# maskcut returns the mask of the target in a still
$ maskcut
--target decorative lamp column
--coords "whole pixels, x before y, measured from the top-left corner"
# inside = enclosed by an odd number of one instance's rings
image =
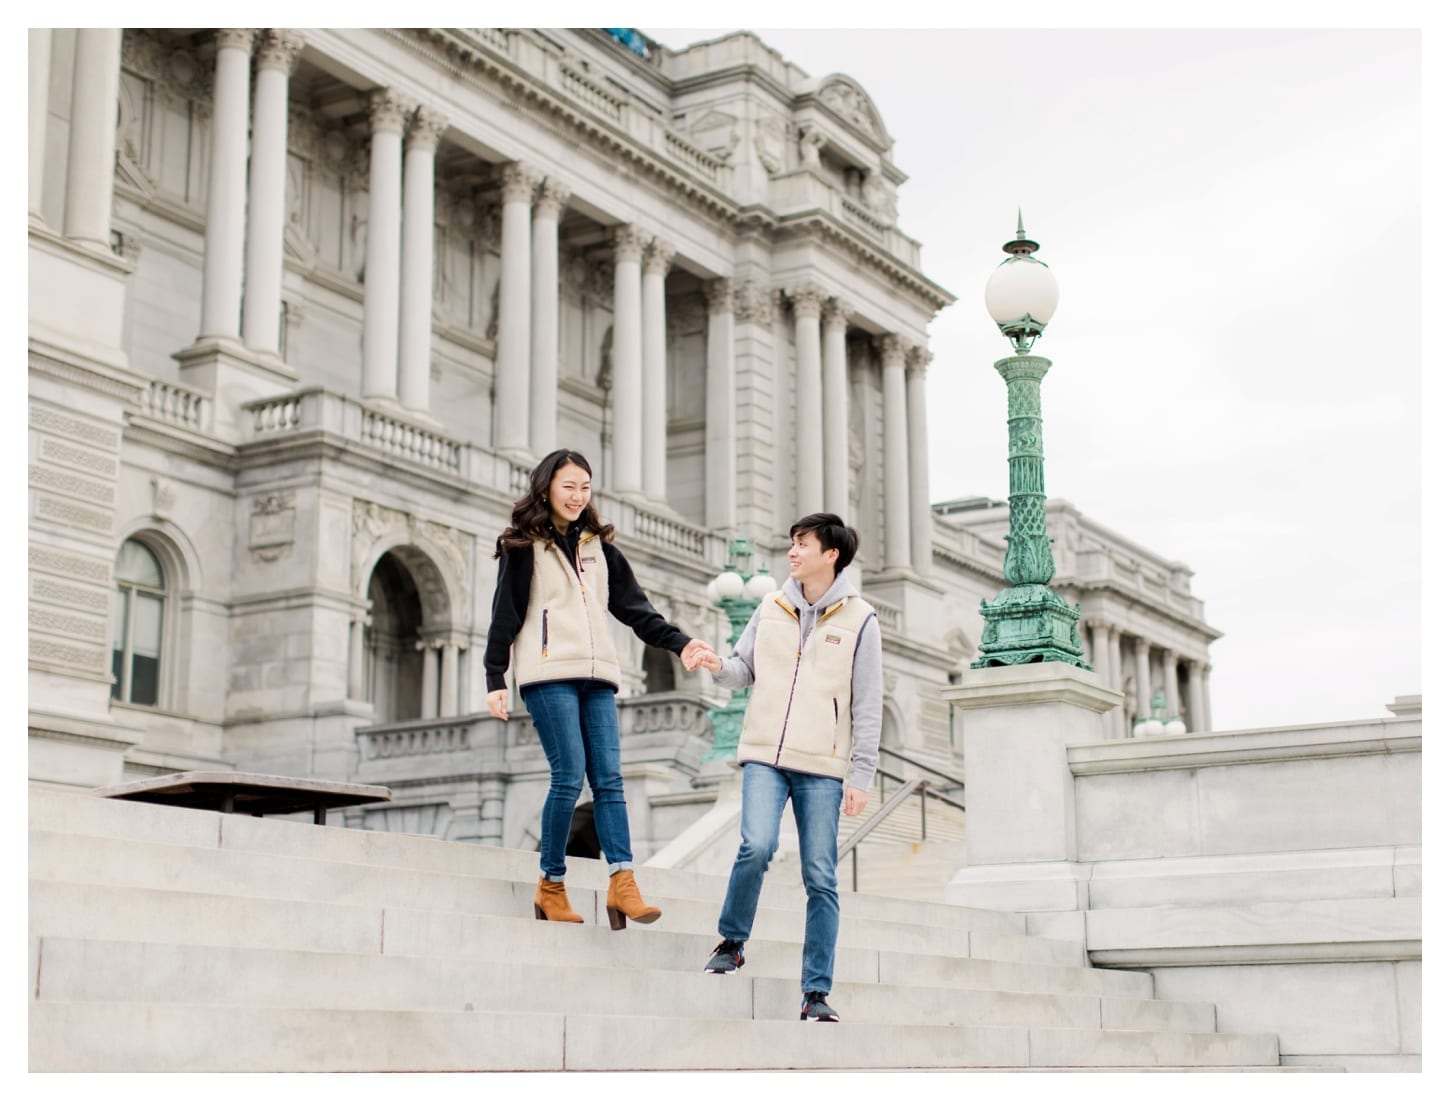
[[[982,601],[981,613],[985,622],[977,668],[1032,663],[1061,662],[1089,670],[1078,630],[1080,607],[1070,605],[1048,586],[1056,571],[1046,530],[1040,387],[1051,361],[1028,354],[1054,313],[1059,295],[1056,282],[1046,265],[1031,256],[1041,246],[1026,237],[1020,214],[1016,237],[1002,247],[1009,255],[989,279],[985,293],[988,311],[1017,353],[993,364],[1008,387],[1009,468],[1010,474],[1008,548],[1003,571],[1010,586],[990,602]]]
[[[763,566],[752,572],[755,550],[751,539],[737,536],[730,545],[728,562],[720,574],[709,583],[706,590],[709,600],[724,612],[731,625],[731,633],[727,641],[727,652],[732,650],[764,596],[779,587]],[[714,728],[714,742],[701,763],[717,760],[735,761],[749,691],[748,687],[734,690],[730,702],[712,710],[709,717]]]

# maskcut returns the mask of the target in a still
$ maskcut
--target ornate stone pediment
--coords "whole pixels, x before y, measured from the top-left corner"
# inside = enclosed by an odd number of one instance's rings
[[[871,140],[878,147],[887,148],[893,143],[885,127],[879,112],[866,92],[853,80],[843,75],[834,74],[823,80],[814,97],[849,125]]]

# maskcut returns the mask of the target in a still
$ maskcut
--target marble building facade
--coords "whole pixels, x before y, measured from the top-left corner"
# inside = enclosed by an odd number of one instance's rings
[[[51,30],[29,33],[29,738],[32,781],[82,787],[202,766],[389,782],[396,801],[355,824],[526,846],[545,769],[526,726],[486,719],[481,658],[494,582],[493,542],[536,459],[558,445],[578,448],[594,461],[598,503],[660,610],[690,631],[723,642],[727,627],[704,593],[736,534],[752,537],[775,576],[784,576],[785,527],[804,511],[836,510],[861,529],[860,584],[881,612],[888,673],[884,742],[933,761],[959,760],[958,715],[940,693],[976,657],[980,601],[1000,590],[1005,505],[985,499],[931,506],[926,466],[929,321],[955,298],[922,271],[919,244],[898,227],[892,139],[867,91],[845,74],[811,77],[747,32],[641,58],[598,30]],[[1127,738],[1155,694],[1192,731],[1210,730],[1209,626],[1186,569],[1052,501],[1058,590],[1082,607],[1084,640],[1099,678],[1126,699],[1102,718],[1105,739]],[[718,692],[621,629],[627,775],[644,857],[702,810],[695,779]]]

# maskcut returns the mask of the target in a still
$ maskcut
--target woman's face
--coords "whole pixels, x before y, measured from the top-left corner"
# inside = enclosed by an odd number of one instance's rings
[[[591,499],[591,481],[589,473],[575,463],[566,463],[555,472],[549,486],[548,501],[552,520],[556,527],[562,530],[579,517]]]

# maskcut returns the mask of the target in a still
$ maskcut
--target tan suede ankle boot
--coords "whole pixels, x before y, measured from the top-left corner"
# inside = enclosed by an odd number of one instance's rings
[[[631,870],[622,870],[611,875],[607,896],[606,908],[611,929],[617,931],[625,927],[627,918],[643,924],[654,923],[661,915],[662,911],[658,908],[644,904]]]
[[[574,923],[583,923],[583,917],[572,910],[564,884],[541,878],[538,884],[534,901],[534,910],[536,919]]]

